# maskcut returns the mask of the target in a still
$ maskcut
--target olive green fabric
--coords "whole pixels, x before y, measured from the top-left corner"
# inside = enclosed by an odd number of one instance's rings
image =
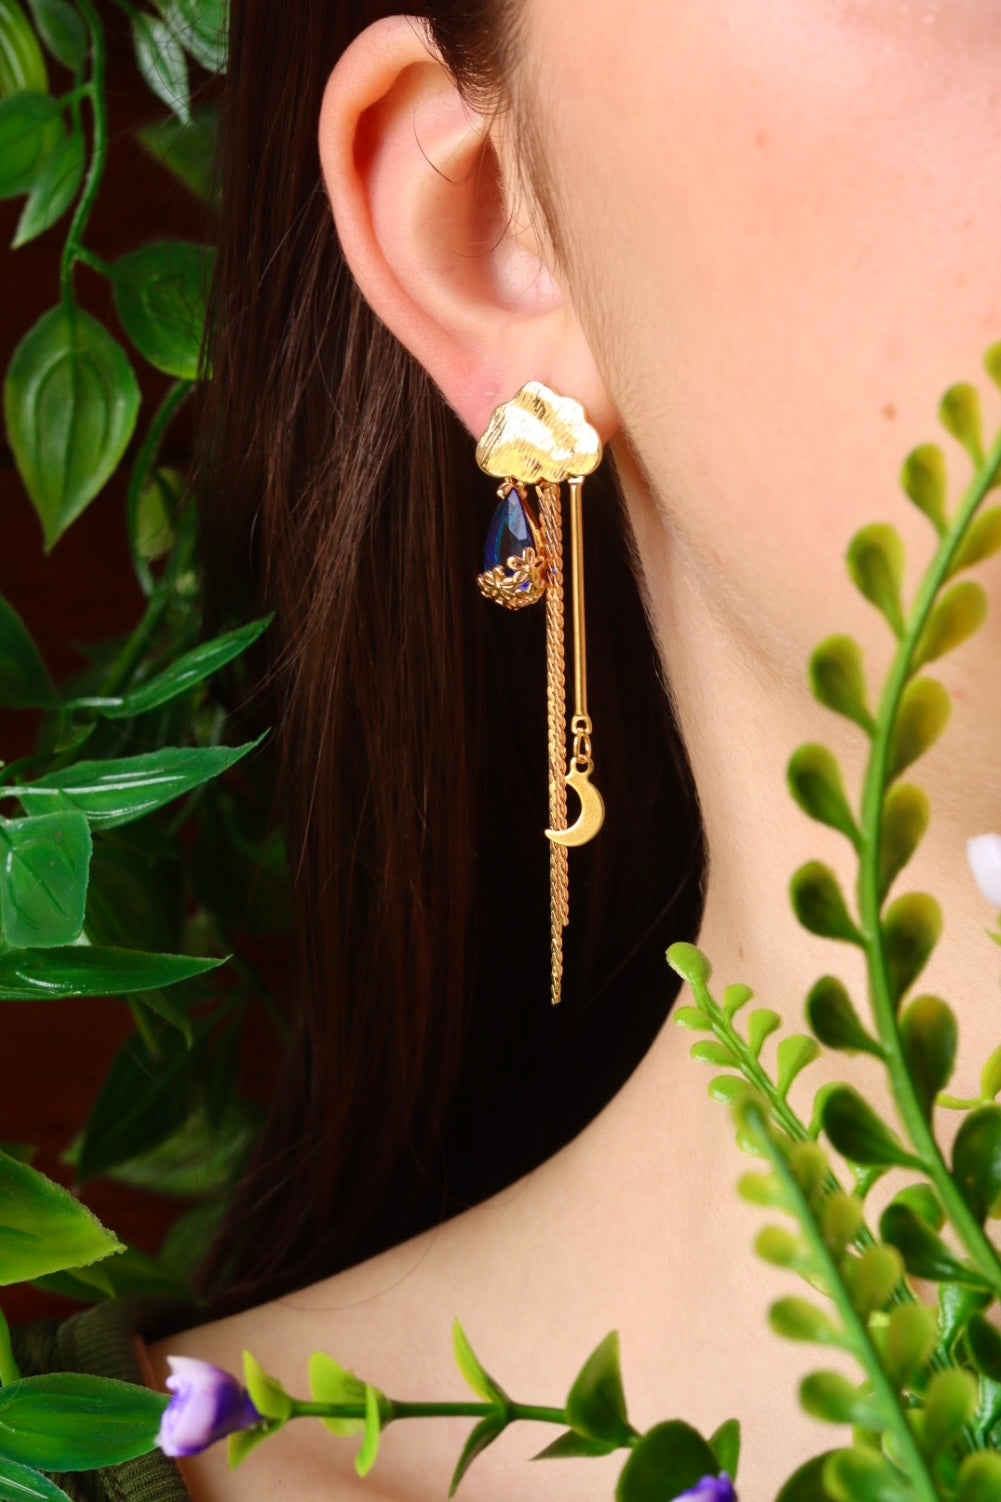
[[[134,1341],[136,1334],[152,1339],[191,1322],[191,1307],[158,1300],[124,1299],[101,1303],[63,1320],[49,1319],[17,1326],[11,1331],[15,1355],[24,1377],[56,1371],[72,1371],[117,1378],[142,1385],[146,1382],[138,1361]],[[176,1464],[157,1449],[144,1456],[104,1470],[60,1475],[54,1478],[75,1502],[192,1502]]]

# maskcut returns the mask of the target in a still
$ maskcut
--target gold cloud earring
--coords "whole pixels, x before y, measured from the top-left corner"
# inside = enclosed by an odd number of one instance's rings
[[[477,579],[482,594],[508,609],[518,609],[546,598],[549,813],[551,921],[551,1000],[554,1005],[562,999],[563,931],[569,919],[569,847],[584,844],[596,836],[605,818],[602,796],[592,782],[592,726],[587,707],[582,517],[582,482],[600,463],[603,448],[579,401],[557,395],[540,382],[529,382],[508,402],[496,408],[475,452],[480,469],[502,481],[497,491],[500,501],[487,534],[485,570]],[[569,483],[574,674],[574,713],[568,725],[573,747],[567,760],[564,569],[561,485]],[[577,794],[581,808],[574,824],[568,824],[567,787]],[[535,487],[536,505],[529,497],[528,486]]]

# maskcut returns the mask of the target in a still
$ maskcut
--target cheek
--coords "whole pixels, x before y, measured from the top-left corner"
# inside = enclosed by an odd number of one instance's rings
[[[541,106],[551,130],[580,300],[631,438],[672,525],[756,610],[767,610],[778,589],[785,608],[815,605],[817,577],[795,597],[807,563],[840,575],[838,553],[856,525],[880,515],[911,524],[895,480],[905,450],[933,434],[937,398],[950,380],[978,377],[983,349],[1001,334],[1001,22],[995,0],[953,0],[949,8],[882,0],[631,0],[621,9],[574,0],[588,21],[577,36],[565,30],[562,62]],[[563,5],[542,4],[539,19],[560,17]]]

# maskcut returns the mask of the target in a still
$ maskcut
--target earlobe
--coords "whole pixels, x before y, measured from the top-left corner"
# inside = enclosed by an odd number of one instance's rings
[[[493,133],[501,126],[475,113],[462,98],[415,18],[395,16],[373,24],[352,43],[335,67],[324,95],[319,130],[321,164],[340,240],[350,268],[372,309],[424,366],[471,433],[479,435],[495,406],[532,378],[580,400],[605,439],[615,430],[614,417],[584,334],[538,244],[528,216],[518,209],[516,187],[503,173]]]

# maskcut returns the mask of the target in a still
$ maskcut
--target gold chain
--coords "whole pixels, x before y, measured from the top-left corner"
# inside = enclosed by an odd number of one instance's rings
[[[553,830],[567,829],[567,800],[565,776],[565,742],[566,704],[561,494],[560,485],[545,482],[537,487],[547,555],[546,622],[549,794],[549,823]],[[566,846],[550,841],[551,888],[551,1003],[555,1006],[561,999],[563,963],[563,930],[569,919],[568,851]]]

